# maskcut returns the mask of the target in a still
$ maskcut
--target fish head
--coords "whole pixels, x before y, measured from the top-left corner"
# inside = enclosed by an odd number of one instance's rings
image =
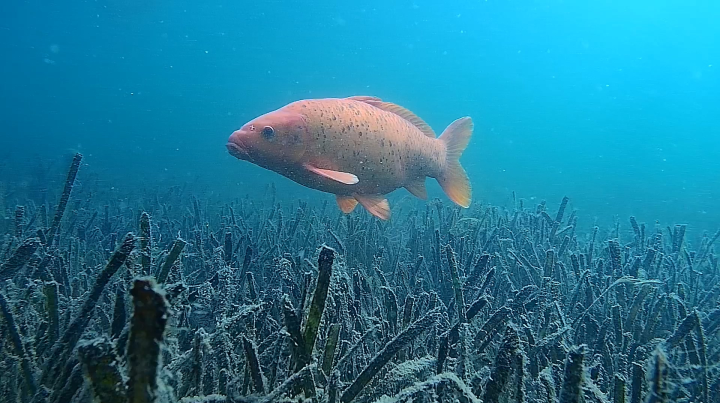
[[[231,135],[226,146],[230,154],[239,159],[248,161],[267,168],[272,169],[278,165],[287,166],[298,162],[304,154],[305,148],[305,139],[308,132],[307,120],[303,114],[280,109],[253,119]]]

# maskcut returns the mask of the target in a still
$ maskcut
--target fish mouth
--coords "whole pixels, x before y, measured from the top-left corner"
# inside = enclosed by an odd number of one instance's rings
[[[250,158],[248,152],[244,148],[233,142],[227,142],[226,147],[231,155],[239,159],[244,160],[249,160]]]

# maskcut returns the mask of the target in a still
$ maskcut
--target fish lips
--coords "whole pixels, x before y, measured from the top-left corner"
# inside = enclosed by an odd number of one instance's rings
[[[233,142],[227,142],[226,147],[231,155],[239,159],[244,160],[250,160],[250,156],[245,148]]]

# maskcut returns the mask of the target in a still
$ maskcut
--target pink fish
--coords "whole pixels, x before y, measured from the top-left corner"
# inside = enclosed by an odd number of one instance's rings
[[[460,118],[448,126],[439,138],[423,120],[403,107],[367,95],[340,99],[317,99],[296,101],[252,120],[230,136],[227,147],[232,155],[278,173],[304,186],[336,195],[338,205],[343,212],[350,213],[359,203],[372,214],[382,219],[390,219],[390,209],[385,195],[402,186],[420,199],[427,199],[425,177],[435,178],[449,198],[458,205],[467,208],[471,201],[471,184],[459,160],[471,137],[473,124],[470,117]]]

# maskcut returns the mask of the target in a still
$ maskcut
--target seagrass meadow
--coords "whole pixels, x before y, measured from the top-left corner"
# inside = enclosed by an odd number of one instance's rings
[[[392,221],[382,222],[361,211],[345,216],[333,208],[281,202],[271,187],[264,195],[221,202],[205,200],[178,186],[130,197],[126,200],[104,200],[88,186],[72,189],[83,173],[82,156],[77,154],[57,199],[44,205],[12,197],[9,185],[0,189],[0,402],[133,402],[363,402],[720,402],[720,275],[716,245],[720,232],[691,235],[684,225],[646,225],[629,216],[612,227],[581,232],[569,199],[530,205],[520,199],[507,209],[483,204],[462,210],[438,199],[416,209],[395,210]]]

